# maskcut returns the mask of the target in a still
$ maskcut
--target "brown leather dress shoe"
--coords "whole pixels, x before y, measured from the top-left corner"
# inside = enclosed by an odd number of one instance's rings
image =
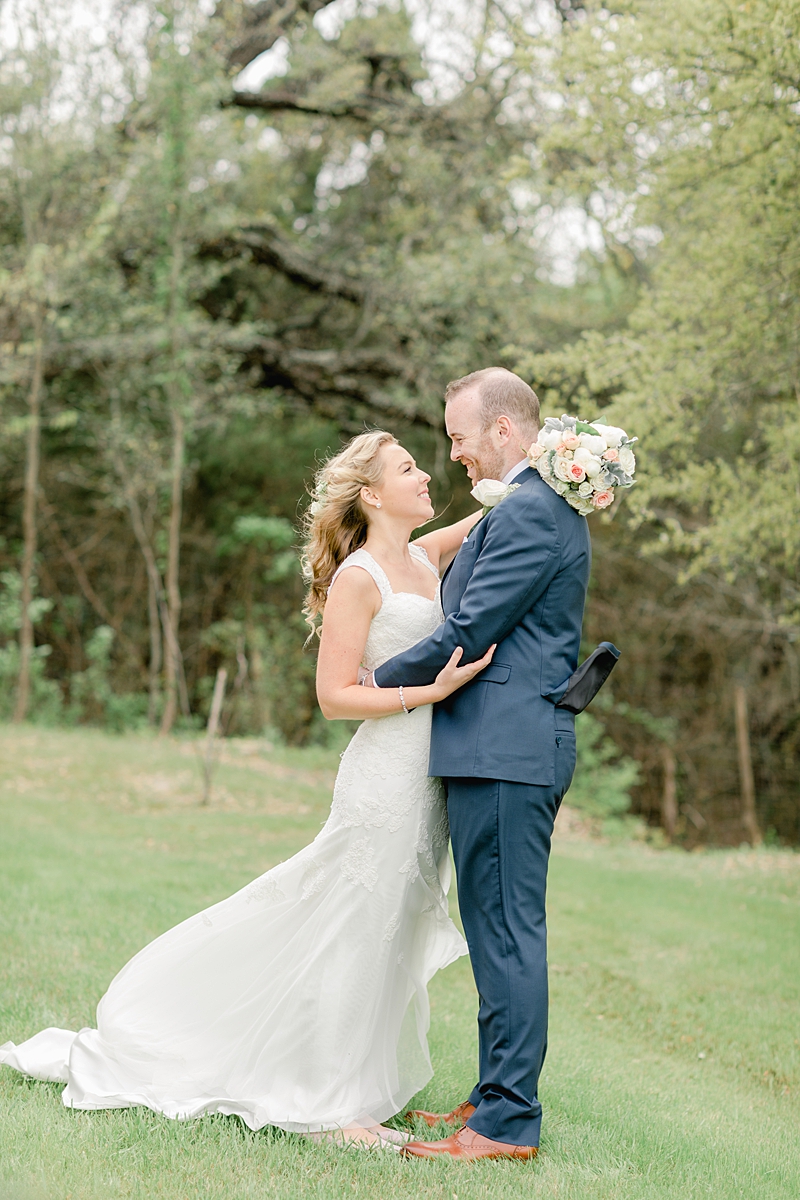
[[[434,1142],[409,1142],[399,1150],[402,1157],[436,1158],[444,1155],[466,1161],[474,1161],[480,1159],[510,1159],[529,1160],[537,1157],[538,1147],[530,1146],[521,1146],[493,1141],[466,1126],[447,1138]]]
[[[435,1127],[440,1122],[452,1125],[463,1126],[469,1118],[475,1111],[475,1107],[468,1101],[458,1104],[450,1113],[442,1114],[421,1110],[411,1110],[405,1114],[406,1122],[423,1121],[431,1127]]]

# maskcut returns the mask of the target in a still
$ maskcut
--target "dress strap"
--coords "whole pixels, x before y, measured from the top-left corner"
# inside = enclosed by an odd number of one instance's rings
[[[359,548],[348,556],[340,565],[332,577],[329,590],[341,572],[349,567],[359,567],[365,570],[372,578],[378,588],[383,602],[393,594],[391,586],[385,572],[373,557],[363,548]]]
[[[423,547],[412,542],[408,544],[411,556],[426,566],[434,575],[439,580],[439,573],[436,567],[431,561],[426,551]]]

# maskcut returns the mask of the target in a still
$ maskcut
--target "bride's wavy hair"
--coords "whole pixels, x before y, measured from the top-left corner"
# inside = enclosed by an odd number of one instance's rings
[[[343,561],[366,541],[368,526],[367,516],[360,495],[362,487],[377,487],[384,472],[379,453],[384,445],[397,443],[397,439],[387,431],[376,430],[357,435],[339,453],[327,460],[318,471],[311,494],[312,501],[305,515],[305,542],[302,559],[304,576],[308,586],[303,611],[313,633],[319,634],[321,626],[316,623],[322,617],[329,587],[334,574]]]

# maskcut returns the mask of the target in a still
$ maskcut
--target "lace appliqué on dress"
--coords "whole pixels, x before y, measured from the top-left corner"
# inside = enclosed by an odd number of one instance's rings
[[[341,870],[342,875],[351,883],[365,887],[367,891],[372,892],[378,880],[378,875],[373,848],[368,837],[365,836],[354,842],[342,861]]]
[[[313,859],[312,859],[303,876],[302,881],[302,899],[307,900],[319,892],[325,884],[326,874],[323,864]]]
[[[383,934],[383,941],[387,942],[391,942],[394,938],[400,926],[400,913],[395,913],[389,921],[388,921]]]
[[[246,888],[246,897],[247,903],[258,901],[269,903],[277,903],[287,898],[274,877],[268,875],[255,881]]]

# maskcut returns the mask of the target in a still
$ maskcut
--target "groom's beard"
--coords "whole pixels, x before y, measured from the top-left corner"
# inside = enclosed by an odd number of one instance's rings
[[[478,452],[472,460],[475,476],[472,482],[476,483],[483,479],[494,479],[501,480],[506,473],[505,460],[503,455],[492,443],[488,435],[479,447]]]

